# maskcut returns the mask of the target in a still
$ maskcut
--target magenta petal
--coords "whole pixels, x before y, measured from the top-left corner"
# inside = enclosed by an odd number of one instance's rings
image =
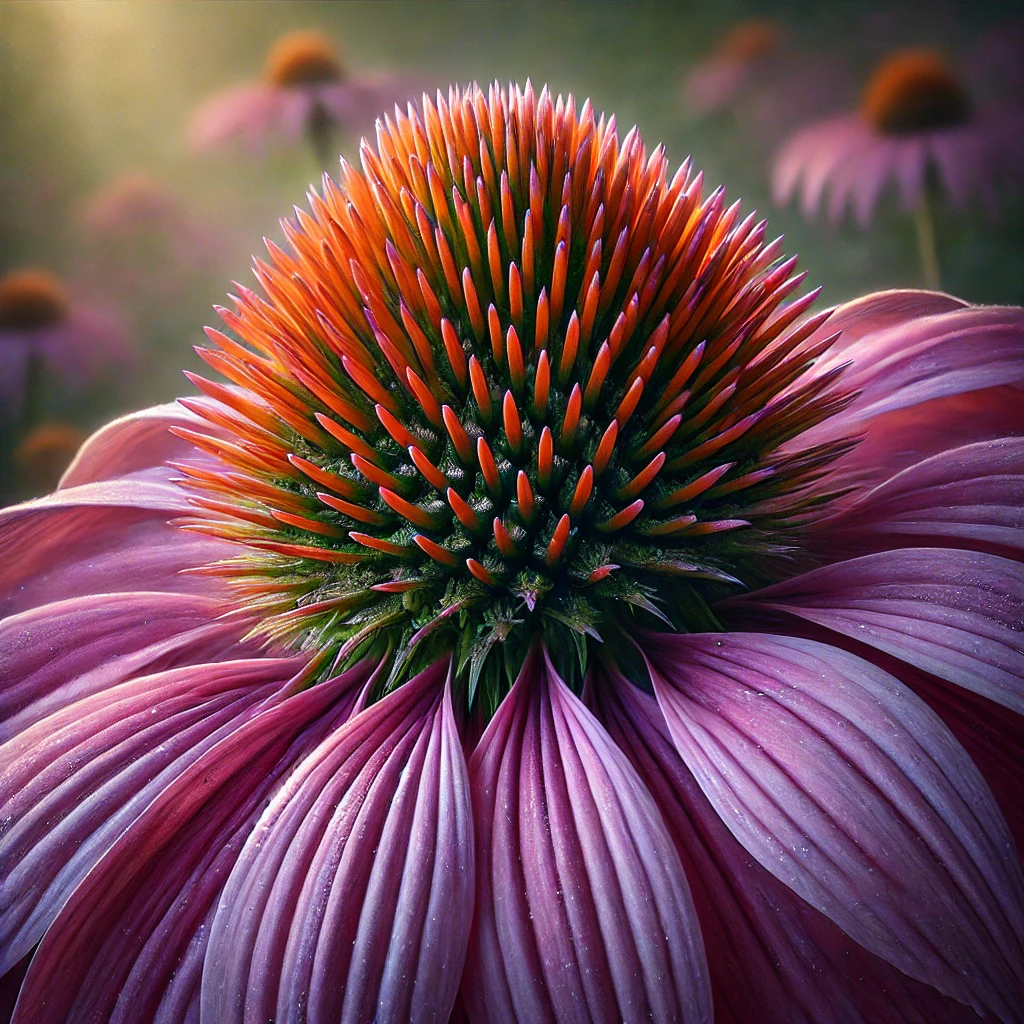
[[[753,1021],[785,1021],[789,1024],[820,1024],[823,1020],[856,1024],[966,1024],[979,1021],[974,1012],[901,973],[888,962],[863,948],[749,856],[728,830],[677,753],[657,702],[616,672],[598,674],[591,688],[598,715],[619,747],[626,753],[658,805],[674,841],[690,882],[707,953],[718,1024],[748,1024]]]
[[[301,679],[267,703],[263,710],[208,749],[158,795],[75,889],[44,937],[33,960],[18,1003],[14,1024],[133,1024],[141,1020],[181,1021],[174,1008],[188,1010],[199,974],[210,915],[221,887],[263,807],[291,767],[345,719],[370,668],[365,663],[343,676],[294,693]]]
[[[209,578],[181,572],[199,565],[208,564],[236,553],[233,545],[186,532],[167,524],[167,511],[116,507],[42,508],[12,524],[0,525],[0,616],[11,615],[39,605],[84,595],[143,590],[209,594],[218,590]]]
[[[764,609],[790,613],[867,644],[927,672],[974,691],[1024,714],[1024,653],[1021,649],[1021,625],[1024,621],[1024,564],[986,553],[934,548],[892,550],[825,566],[729,603],[753,611]]]
[[[842,353],[866,335],[878,333],[920,317],[950,312],[968,306],[964,301],[942,293],[911,289],[892,289],[869,294],[838,306],[810,339],[811,345],[839,332],[839,337],[828,349],[829,358]]]
[[[645,645],[654,666],[655,691],[678,750],[719,815],[751,855],[856,940],[909,975],[970,1006],[1014,1021],[1024,983],[1019,925],[1024,918],[1024,878],[1008,829],[981,775],[940,719],[906,687],[877,667],[844,651],[808,640],[756,634],[726,633],[647,637]]]
[[[121,476],[151,467],[160,466],[172,459],[195,458],[197,453],[194,444],[170,433],[170,426],[195,428],[202,420],[177,404],[167,404],[146,409],[112,421],[88,438],[63,476],[60,485],[62,489]]]
[[[4,742],[28,725],[73,701],[119,683],[142,671],[149,673],[183,663],[198,663],[221,660],[227,653],[236,658],[247,652],[238,642],[245,625],[217,619],[223,607],[215,600],[193,595],[130,592],[123,594],[100,594],[49,604],[0,620],[0,742]]]
[[[711,998],[700,932],[680,860],[652,798],[621,751],[536,649],[488,726],[469,763],[477,837],[477,906],[463,990],[468,1016],[475,1022],[529,1022],[710,1021]]]
[[[3,766],[0,790],[0,974],[7,970],[37,943],[72,890],[148,803],[221,737],[237,728],[303,664],[302,659],[266,659],[188,667],[137,678],[76,702],[37,723],[0,748]]]
[[[1018,553],[1024,550],[1024,438],[1010,437],[968,445],[946,451],[904,469],[864,495],[858,502],[815,527],[813,543],[824,552],[831,550],[874,550],[913,543],[950,543],[1002,553]]]
[[[800,436],[801,445],[856,435],[875,417],[942,397],[1009,384],[1019,384],[1024,378],[1024,310],[1017,307],[968,307],[917,318],[862,336],[859,340],[820,360],[811,372],[817,377],[848,361],[853,362],[842,378],[843,388],[858,392],[851,406]]]
[[[202,1016],[220,1022],[274,1019],[279,1022],[446,1021],[455,1001],[472,916],[473,841],[468,779],[442,661],[352,719],[301,762],[258,822],[226,885],[213,925],[203,975]]]

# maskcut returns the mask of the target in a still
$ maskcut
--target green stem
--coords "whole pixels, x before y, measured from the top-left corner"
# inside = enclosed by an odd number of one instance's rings
[[[40,418],[42,403],[44,360],[41,354],[32,348],[28,355],[25,373],[25,385],[22,418],[23,429],[26,433],[37,425]]]
[[[334,143],[334,133],[330,115],[318,101],[311,110],[308,127],[308,136],[318,163],[322,169],[329,173],[335,172],[339,154]]]
[[[928,191],[925,190],[915,210],[914,215],[920,259],[925,286],[933,290],[939,290],[941,286],[941,274],[936,244],[933,215]]]

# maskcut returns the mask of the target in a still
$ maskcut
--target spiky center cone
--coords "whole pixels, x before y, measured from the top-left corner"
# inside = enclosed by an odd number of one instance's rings
[[[63,286],[55,276],[44,270],[26,269],[8,273],[0,279],[0,330],[15,331],[26,331],[39,330],[59,325],[66,319],[68,308],[67,296]]]
[[[328,39],[316,32],[298,32],[285,35],[276,41],[267,58],[265,72],[266,78],[277,86],[287,87],[315,86],[337,81],[343,77],[343,67],[336,49]]]
[[[494,706],[532,639],[543,636],[567,677],[577,679],[590,644],[627,636],[640,625],[679,630],[717,628],[707,603],[719,595],[778,577],[796,528],[826,500],[808,486],[844,446],[779,448],[842,405],[831,376],[806,385],[793,383],[828,343],[807,342],[824,318],[800,321],[814,295],[785,303],[801,279],[752,215],[743,220],[718,190],[705,199],[687,163],[670,180],[663,150],[647,155],[635,129],[619,143],[614,124],[560,97],[473,87],[380,126],[377,152],[362,146],[362,173],[349,166],[284,227],[293,253],[269,243],[272,265],[256,261],[266,300],[243,288],[222,319],[250,348],[213,329],[203,358],[237,387],[195,379],[210,400],[184,401],[215,429],[180,432],[227,464],[220,472],[182,465],[196,494],[197,517],[184,524],[246,545],[239,559],[209,569],[229,576],[266,636],[323,654],[328,669],[368,651],[391,660],[395,681],[449,650],[472,699],[482,678],[486,706]]]
[[[953,127],[968,120],[972,111],[970,97],[939,54],[925,49],[912,49],[893,54],[880,64],[866,85],[862,103],[863,115],[875,129],[883,134],[902,135]]]

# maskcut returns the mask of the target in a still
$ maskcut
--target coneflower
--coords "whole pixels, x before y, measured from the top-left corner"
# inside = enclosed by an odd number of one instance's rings
[[[124,326],[112,312],[91,303],[71,299],[63,282],[49,271],[35,268],[19,268],[0,275],[0,422],[8,418],[20,418],[26,426],[35,426],[42,410],[45,374],[51,374],[72,389],[94,380],[99,370],[109,363],[129,360],[131,346]]]
[[[291,144],[307,141],[324,168],[333,164],[340,139],[372,125],[374,115],[381,106],[393,103],[403,90],[401,83],[383,76],[352,73],[333,42],[316,31],[289,32],[277,39],[267,56],[262,79],[232,86],[208,98],[197,110],[190,126],[190,140],[196,150],[209,150],[236,141],[259,149],[275,138]]]
[[[937,185],[946,199],[960,209],[976,196],[994,209],[1000,189],[1018,186],[1022,155],[1020,111],[978,106],[957,74],[937,52],[920,47],[895,52],[879,64],[864,87],[860,110],[802,128],[780,148],[773,169],[773,187],[776,199],[783,204],[800,192],[802,209],[810,217],[826,195],[829,218],[837,223],[851,206],[858,223],[867,226],[883,189],[895,182],[904,205],[914,212],[923,276],[928,287],[939,287],[940,276],[930,195]]]
[[[1022,915],[1020,744],[1024,445],[1018,388],[1024,377],[1022,313],[923,292],[884,292],[819,315],[766,227],[639,140],[569,99],[497,87],[453,92],[381,123],[377,140],[286,225],[289,247],[256,264],[263,295],[241,288],[203,357],[228,384],[194,378],[204,395],[114,422],[86,443],[55,495],[6,510],[0,540],[0,708],[8,740],[0,749],[0,972],[31,956],[14,1021],[221,1021],[917,1021],[1020,1020]]]

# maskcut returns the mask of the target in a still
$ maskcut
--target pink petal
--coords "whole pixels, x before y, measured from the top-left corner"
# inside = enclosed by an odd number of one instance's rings
[[[915,543],[930,544],[945,543],[1019,556],[1024,546],[1024,438],[1003,438],[947,450],[904,469],[862,496],[859,501],[814,527],[813,545],[821,551],[869,551]]]
[[[643,643],[653,662],[656,693],[678,750],[719,815],[751,855],[856,940],[907,974],[976,1009],[1014,1020],[1024,984],[1020,924],[1024,919],[1024,879],[1007,827],[981,775],[936,715],[895,678],[858,657],[810,640],[754,634],[727,633],[647,637]]]
[[[37,943],[72,890],[149,802],[221,737],[239,727],[303,664],[303,659],[266,659],[188,667],[140,677],[76,702],[32,726],[3,747],[0,782],[0,974],[7,970]]]
[[[535,648],[474,751],[470,764],[477,838],[477,906],[462,996],[474,1022],[506,1022],[710,1021],[711,1003],[706,965],[697,921],[680,861],[653,800],[621,751]]]
[[[216,620],[223,607],[211,599],[190,595],[132,592],[115,595],[96,595],[45,605],[0,621],[0,743],[69,703],[125,681],[140,672],[150,673],[182,664],[221,660],[225,656],[237,657],[247,651],[237,643],[246,625]]]
[[[66,505],[29,503],[0,512],[0,615],[11,615],[39,605],[85,595],[143,590],[217,595],[222,588],[209,578],[181,572],[237,553],[232,544],[189,533],[168,524],[169,511],[125,506],[82,506],[73,502],[79,488],[56,493],[73,497]]]
[[[800,446],[857,434],[870,426],[870,422],[881,415],[943,397],[1024,381],[1024,308],[990,306],[965,308],[914,319],[868,334],[834,354],[828,354],[814,366],[813,375],[818,376],[848,361],[853,363],[842,378],[843,387],[860,393],[848,408],[801,435]]]
[[[206,100],[195,113],[189,128],[190,146],[197,151],[208,151],[236,141],[251,149],[260,149],[268,142],[273,134],[282,129],[289,103],[302,98],[302,91],[282,89],[271,84],[258,81],[227,88]]]
[[[613,670],[591,680],[598,715],[616,744],[625,752],[656,801],[674,841],[691,885],[706,948],[715,1002],[715,1020],[721,1024],[746,1024],[753,1021],[785,1021],[789,1024],[818,1024],[823,1021],[863,1024],[949,1024],[979,1020],[969,1008],[939,995],[935,990],[904,975],[886,961],[864,949],[750,857],[725,826],[676,751],[656,701]]]
[[[840,331],[839,337],[828,350],[829,359],[843,352],[866,335],[875,334],[918,318],[965,308],[968,304],[961,300],[942,293],[910,289],[893,289],[869,294],[838,306],[809,340],[810,346]]]
[[[62,478],[60,487],[66,488],[113,478],[163,464],[171,459],[195,458],[197,451],[193,444],[170,433],[170,426],[195,428],[201,419],[179,405],[171,403],[146,409],[112,421],[87,439]]]
[[[142,1020],[181,1021],[172,1011],[188,1010],[205,946],[208,920],[226,876],[265,804],[292,766],[345,720],[370,668],[365,663],[343,676],[297,691],[285,688],[262,711],[208,749],[157,796],[74,890],[41,942],[22,989],[15,1024],[84,1024],[99,1021],[128,1024]]]
[[[862,146],[865,132],[860,118],[844,115],[811,125],[799,131],[783,145],[773,162],[772,177],[772,191],[775,201],[781,205],[787,203],[797,190],[802,181],[804,195],[802,205],[806,214],[812,214],[828,181],[829,173],[847,154]]]
[[[473,873],[472,820],[466,769],[445,680],[447,665],[440,662],[351,720],[301,762],[262,816],[227,882],[211,931],[203,978],[202,1013],[219,1022],[274,1019],[278,1021],[446,1021],[455,1001],[472,914]]]
[[[748,611],[768,610],[791,613],[869,645],[927,672],[978,693],[1020,713],[1024,711],[1024,653],[1021,649],[1021,625],[1024,621],[1024,564],[986,553],[934,548],[892,550],[825,566],[728,603]]]
[[[929,162],[928,144],[922,139],[913,135],[897,138],[893,146],[894,166],[895,176],[904,207],[908,211],[915,209],[921,202],[924,194],[926,174]]]

